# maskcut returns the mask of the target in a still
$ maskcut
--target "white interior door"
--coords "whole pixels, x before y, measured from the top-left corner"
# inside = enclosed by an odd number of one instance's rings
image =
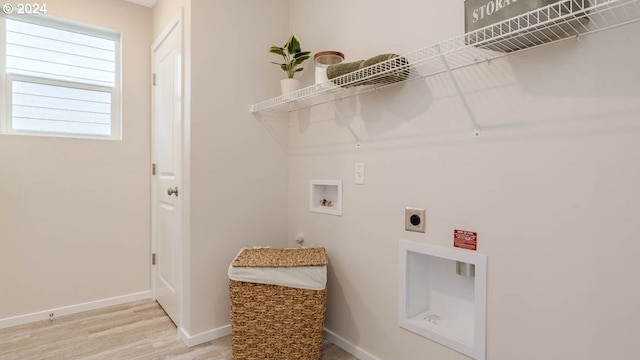
[[[180,17],[176,17],[152,46],[153,70],[154,74],[152,136],[152,153],[155,170],[152,181],[152,223],[153,250],[155,262],[152,269],[152,285],[155,298],[176,325],[179,325],[181,280],[181,260],[182,209],[181,192],[182,168],[182,99],[181,95],[182,53],[182,38]]]

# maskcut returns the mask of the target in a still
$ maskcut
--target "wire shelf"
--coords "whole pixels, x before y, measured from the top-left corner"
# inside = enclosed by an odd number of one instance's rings
[[[640,20],[640,0],[562,0],[557,2],[520,15],[411,52],[346,74],[325,82],[307,87],[288,94],[263,101],[249,106],[250,112],[254,113],[266,110],[293,111],[360,94],[387,86],[424,78],[476,64],[523,50],[635,22]]]

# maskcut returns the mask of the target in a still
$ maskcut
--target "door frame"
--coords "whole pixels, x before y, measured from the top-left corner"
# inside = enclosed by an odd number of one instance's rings
[[[181,182],[180,195],[177,199],[182,216],[179,220],[180,238],[176,249],[177,273],[180,279],[178,291],[179,313],[179,323],[175,325],[180,336],[185,341],[185,335],[189,337],[182,324],[188,323],[186,316],[188,316],[187,306],[188,278],[186,269],[188,268],[188,248],[190,232],[188,224],[190,224],[190,148],[189,144],[190,140],[190,116],[189,102],[190,92],[187,84],[191,83],[186,76],[190,76],[190,57],[186,52],[187,48],[186,43],[187,37],[185,33],[184,9],[180,8],[179,12],[166,24],[163,30],[151,45],[151,80],[156,72],[154,57],[155,51],[171,32],[174,28],[179,27],[180,35],[182,60],[181,65],[180,91],[182,95],[181,103],[182,121],[181,129],[182,145],[182,167],[180,171]],[[158,248],[156,229],[157,213],[155,206],[157,200],[157,182],[156,175],[150,174],[151,188],[151,252],[149,260]],[[155,115],[155,94],[153,82],[150,81],[151,91],[151,125],[150,129],[151,141],[151,162],[150,167],[156,162]],[[152,298],[156,300],[156,285],[157,267],[150,262],[151,286]]]

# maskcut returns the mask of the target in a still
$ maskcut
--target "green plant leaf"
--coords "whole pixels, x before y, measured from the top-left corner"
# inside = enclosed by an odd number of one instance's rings
[[[272,53],[283,56],[286,56],[285,50],[286,49],[275,46],[271,46],[269,49],[269,52]]]
[[[296,55],[293,60],[300,61],[302,59],[303,59],[302,61],[306,60],[310,58],[310,55],[308,54],[299,53],[302,55]]]
[[[305,61],[311,57],[308,55],[306,56],[299,57],[293,60],[292,63],[295,66],[297,66],[301,64]]]
[[[291,54],[295,54],[301,52],[301,47],[300,43],[296,37],[294,36],[296,35],[291,35],[291,36],[287,44],[287,49],[290,55]]]
[[[299,72],[304,70],[304,68],[297,68],[295,71],[295,72]]]
[[[310,52],[308,51],[304,51],[302,52],[297,53],[294,55],[294,59],[305,56],[307,56],[308,59],[310,56]]]

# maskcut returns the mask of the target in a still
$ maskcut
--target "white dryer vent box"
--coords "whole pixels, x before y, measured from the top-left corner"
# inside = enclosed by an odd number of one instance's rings
[[[485,360],[486,326],[486,280],[487,260],[485,255],[469,250],[437,246],[401,240],[400,244],[399,313],[399,323],[401,327],[442,344],[476,360]],[[460,262],[473,265],[475,269],[475,276],[461,276],[456,270],[456,265]]]

